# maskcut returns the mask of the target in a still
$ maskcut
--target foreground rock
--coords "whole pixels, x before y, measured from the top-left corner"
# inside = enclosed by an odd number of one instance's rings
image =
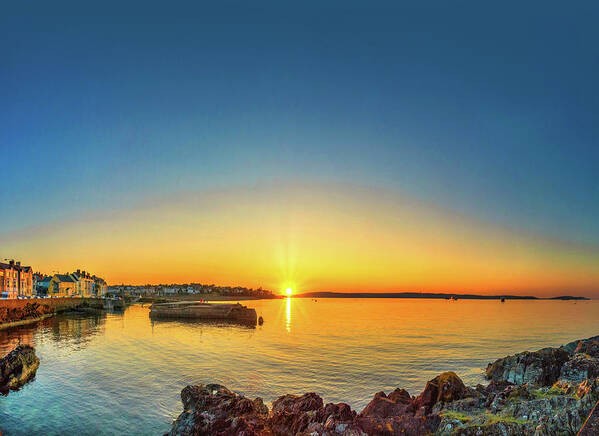
[[[216,384],[211,384],[204,386],[187,386],[181,393],[184,411],[173,424],[169,435],[215,435],[219,436],[232,435],[252,436],[257,435],[287,435],[336,434],[348,436],[360,436],[366,434],[353,424],[356,415],[347,404],[330,404],[324,405],[322,399],[314,393],[308,393],[301,396],[288,395],[281,397],[274,402],[271,414],[260,398],[253,400],[229,391],[226,387]]]
[[[0,360],[0,393],[6,394],[10,390],[16,390],[34,377],[39,366],[39,360],[35,353],[35,349],[28,345],[20,345]]]
[[[593,410],[584,424],[579,433],[578,436],[594,436],[599,435],[599,401],[595,406]]]
[[[269,434],[266,430],[266,423],[268,416],[268,410],[259,397],[253,401],[230,391],[225,387],[217,384],[211,384],[204,386],[188,386],[182,390],[181,397],[185,411],[181,414],[173,424],[170,435],[226,435],[235,434],[248,436],[253,435]]]
[[[509,382],[518,384],[527,383],[533,383],[545,386],[552,385],[559,377],[562,366],[568,361],[570,354],[567,350],[560,348],[546,348],[533,352],[527,352],[519,353],[513,356],[508,356],[488,365],[486,372],[487,378],[493,380],[505,380]]]
[[[181,396],[185,410],[173,424],[170,435],[254,435],[345,436],[386,435],[421,436],[427,435],[502,436],[528,435],[533,436],[568,435],[599,435],[599,386],[599,336],[571,343],[559,348],[547,348],[533,352],[518,353],[489,364],[486,374],[491,381],[487,386],[479,385],[474,389],[466,386],[454,372],[444,372],[428,382],[423,392],[416,397],[399,388],[390,393],[378,392],[359,415],[344,403],[325,405],[321,397],[314,393],[283,396],[274,401],[270,412],[260,398],[252,400],[232,392],[220,385],[190,386],[183,389]]]

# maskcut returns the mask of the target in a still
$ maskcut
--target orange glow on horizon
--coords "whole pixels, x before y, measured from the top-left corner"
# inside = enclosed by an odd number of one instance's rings
[[[356,188],[285,186],[267,187],[252,189],[234,189],[155,200],[128,210],[107,212],[24,231],[20,234],[0,234],[3,251],[42,272],[66,272],[81,268],[103,277],[111,284],[157,284],[197,282],[211,284],[286,290],[356,292],[396,292],[505,293],[543,296],[569,294],[599,297],[599,268],[599,248],[558,241],[538,235],[501,228],[422,203],[395,193]]]

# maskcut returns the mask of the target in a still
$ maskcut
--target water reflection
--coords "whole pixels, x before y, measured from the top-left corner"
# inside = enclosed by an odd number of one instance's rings
[[[213,327],[238,327],[250,330],[256,329],[256,323],[238,320],[216,319],[187,319],[183,318],[179,319],[157,318],[149,316],[152,328],[161,324],[177,324],[202,327],[202,326]]]
[[[16,328],[0,330],[0,355],[4,355],[19,345],[27,345],[34,346],[34,334],[38,326],[22,326]]]
[[[286,328],[287,332],[290,332],[291,328],[291,297],[287,297],[286,306]]]
[[[94,315],[78,315],[71,314],[67,315],[60,315],[53,318],[46,319],[36,323],[0,330],[0,355],[6,354],[20,344],[26,344],[35,347],[38,343],[46,341],[50,338],[54,342],[65,342],[76,346],[77,350],[83,348],[97,336],[103,334],[106,314]]]
[[[415,393],[422,391],[427,381],[449,369],[456,371],[469,386],[484,382],[484,369],[489,361],[524,350],[559,345],[576,339],[596,335],[599,330],[599,302],[514,301],[504,304],[493,301],[464,301],[454,304],[439,300],[319,299],[317,304],[311,299],[292,298],[246,302],[267,321],[254,329],[242,326],[174,321],[151,322],[148,307],[129,306],[124,313],[101,316],[66,315],[48,319],[37,324],[0,331],[0,350],[11,349],[19,343],[33,343],[41,362],[34,381],[20,390],[0,399],[0,427],[4,433],[13,436],[43,435],[80,434],[164,434],[181,410],[180,391],[188,384],[220,383],[253,398],[258,396],[269,402],[286,393],[318,392],[328,402],[346,402],[359,411],[371,400],[373,392],[401,387]]]
[[[53,324],[52,331],[56,339],[78,339],[102,333],[102,328],[106,318],[106,314],[101,315],[85,316],[73,316],[73,315],[57,318],[57,322]]]

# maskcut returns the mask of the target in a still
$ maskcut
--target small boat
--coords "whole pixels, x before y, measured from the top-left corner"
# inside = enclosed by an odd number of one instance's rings
[[[187,319],[210,320],[226,320],[256,324],[257,322],[257,314],[255,309],[244,306],[238,303],[234,304],[214,304],[199,302],[172,302],[170,303],[155,303],[150,308],[150,317],[155,318]]]

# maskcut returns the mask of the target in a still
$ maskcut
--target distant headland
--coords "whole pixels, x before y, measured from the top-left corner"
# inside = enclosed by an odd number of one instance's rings
[[[547,297],[547,298],[531,296],[499,295],[454,294],[444,293],[409,292],[391,293],[385,293],[363,292],[358,293],[336,292],[330,292],[312,292],[294,295],[295,297],[304,298],[407,298],[444,299],[464,299],[487,300],[499,300],[503,299],[508,300],[590,300],[589,298],[577,296],[567,296]]]

